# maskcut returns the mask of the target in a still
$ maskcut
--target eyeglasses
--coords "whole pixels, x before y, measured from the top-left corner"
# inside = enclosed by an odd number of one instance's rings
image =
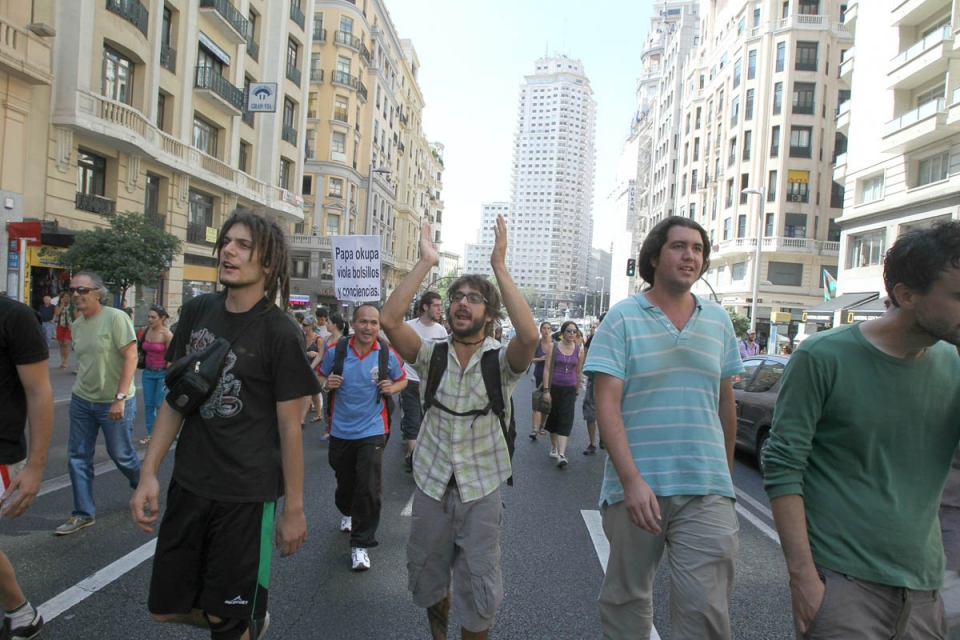
[[[461,302],[465,297],[469,303],[476,305],[488,302],[486,298],[480,294],[475,292],[469,292],[457,291],[449,295],[449,300],[454,303]]]
[[[98,287],[89,288],[91,287],[69,287],[65,290],[70,294],[75,294],[85,295],[94,290],[99,290]]]
[[[571,333],[576,334],[578,330],[569,328],[565,330],[564,333]]]
[[[314,326],[309,323],[302,323],[301,327],[311,327]]]

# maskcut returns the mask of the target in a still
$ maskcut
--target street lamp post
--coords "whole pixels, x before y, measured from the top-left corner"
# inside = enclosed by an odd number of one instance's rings
[[[761,246],[763,238],[763,220],[762,211],[765,191],[762,187],[758,189],[750,188],[742,190],[742,194],[759,196],[758,200],[757,213],[758,223],[755,244],[755,248],[752,285],[752,295],[750,324],[751,332],[755,332],[757,324],[757,301],[759,293],[759,284],[761,253]]]
[[[601,280],[600,301],[599,309],[599,313],[602,314],[603,312],[603,298],[605,287],[605,277],[599,276],[594,279],[597,280]],[[596,303],[595,306],[595,317],[600,317],[596,313]]]

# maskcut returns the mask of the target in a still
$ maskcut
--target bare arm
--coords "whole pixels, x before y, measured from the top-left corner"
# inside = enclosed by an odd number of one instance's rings
[[[411,299],[415,297],[421,284],[433,267],[439,263],[439,254],[436,244],[432,241],[430,225],[426,223],[421,226],[420,243],[420,257],[412,270],[402,280],[389,297],[380,313],[380,324],[391,344],[404,361],[411,363],[415,362],[421,346],[421,337],[402,319]]]
[[[118,350],[124,360],[120,375],[117,394],[126,394],[132,383],[136,370],[138,358],[137,349],[137,342],[133,341],[125,345]],[[114,400],[109,410],[108,417],[114,420],[122,419],[124,416],[124,410],[125,400]]]
[[[577,386],[576,387],[578,395],[582,385],[583,369],[584,364],[586,355],[586,351],[582,346],[579,352],[579,358],[576,371]]]
[[[623,394],[624,382],[619,378],[601,373],[595,373],[595,398],[597,409],[597,421],[602,440],[606,445],[608,455],[616,470],[624,490],[624,501],[632,522],[647,531],[656,535],[661,531],[659,524],[661,517],[658,500],[642,477],[636,465],[628,439],[620,408]]]
[[[495,227],[495,244],[491,256],[491,265],[498,284],[505,307],[515,329],[515,337],[510,340],[506,350],[506,358],[513,372],[518,373],[524,372],[531,362],[536,350],[539,334],[530,309],[506,268],[505,260],[507,247],[507,226],[502,216],[498,214]]]
[[[157,474],[159,467],[177,435],[183,422],[183,416],[172,408],[166,401],[159,406],[149,444],[141,465],[139,483],[129,503],[134,523],[144,531],[153,532],[152,524],[157,520],[159,509],[158,503],[159,489]]]
[[[731,474],[733,473],[734,455],[736,441],[737,427],[736,404],[732,378],[727,378],[720,381],[720,392],[718,412],[724,436],[724,442],[728,465]]]
[[[301,397],[291,400],[277,403],[277,412],[284,486],[283,510],[276,526],[276,546],[281,549],[281,556],[286,557],[296,552],[307,539],[307,531],[303,505],[303,487],[304,467],[300,419],[303,403]]]
[[[53,395],[49,377],[48,360],[35,363],[15,366],[26,396],[27,411],[30,433],[30,449],[25,467],[14,477],[0,500],[4,506],[3,516],[12,519],[18,517],[29,507],[39,491],[43,472],[46,463],[53,425]],[[15,498],[6,502],[17,491]]]
[[[800,495],[792,494],[778,497],[771,500],[771,508],[787,566],[791,591],[793,612],[801,632],[807,632],[823,600],[824,586],[817,573],[810,547],[805,517],[804,497]]]
[[[543,372],[542,381],[543,387],[548,395],[549,393],[552,371],[551,363],[553,355],[553,351],[556,347],[556,344],[551,342],[550,346],[546,349],[544,358],[545,364]]]

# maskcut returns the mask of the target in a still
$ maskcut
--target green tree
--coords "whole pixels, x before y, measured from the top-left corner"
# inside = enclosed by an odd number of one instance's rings
[[[60,256],[60,264],[71,270],[91,270],[97,272],[107,284],[117,288],[123,298],[131,286],[158,284],[176,254],[182,251],[182,243],[176,236],[157,227],[141,213],[125,212],[111,216],[110,226],[78,232],[73,245]]]
[[[520,292],[530,309],[535,311],[540,305],[542,300],[542,296],[535,288],[527,287],[520,290]]]
[[[750,321],[747,317],[735,312],[734,308],[730,306],[726,306],[725,309],[728,313],[731,319],[737,338],[743,338],[746,334],[750,327]]]

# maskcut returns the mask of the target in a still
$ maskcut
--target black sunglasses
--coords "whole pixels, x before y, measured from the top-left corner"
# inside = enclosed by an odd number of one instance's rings
[[[99,287],[69,287],[65,290],[69,293],[72,294],[76,293],[81,295],[85,295],[94,290],[99,290]]]

